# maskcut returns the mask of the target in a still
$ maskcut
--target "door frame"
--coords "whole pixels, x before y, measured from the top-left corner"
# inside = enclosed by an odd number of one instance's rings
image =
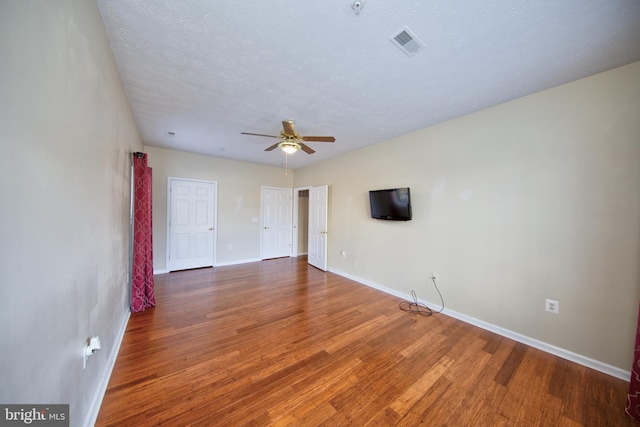
[[[216,265],[217,247],[217,237],[218,233],[217,222],[218,192],[218,181],[213,181],[178,177],[170,176],[167,179],[167,188],[166,192],[167,198],[166,225],[165,269],[169,273],[170,271],[169,267],[170,245],[171,201],[171,185],[173,181],[186,181],[213,184],[214,188],[213,213],[213,239],[212,246],[213,244],[212,263],[212,267]]]
[[[313,187],[310,186],[303,187],[297,187],[293,189],[293,216],[292,251],[292,255],[290,256],[296,257],[298,256],[299,248],[298,249],[299,233],[298,225],[299,221],[299,195],[298,195],[300,191],[309,190]]]

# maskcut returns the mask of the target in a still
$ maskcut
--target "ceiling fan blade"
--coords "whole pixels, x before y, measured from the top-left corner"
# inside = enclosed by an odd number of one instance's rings
[[[297,143],[299,144],[301,149],[308,154],[312,154],[315,153],[315,150],[314,150],[305,144],[300,142]]]
[[[288,119],[290,120],[283,120],[282,122],[284,130],[284,133],[287,135],[293,136],[295,135],[294,124],[293,120]]]
[[[301,139],[305,141],[326,142],[335,142],[335,138],[331,136],[302,136]]]
[[[241,132],[241,134],[247,135],[260,136],[276,138],[280,138],[280,136],[267,135],[263,134],[249,133],[245,132]]]
[[[265,149],[264,151],[271,151],[278,147],[280,143],[277,143]]]

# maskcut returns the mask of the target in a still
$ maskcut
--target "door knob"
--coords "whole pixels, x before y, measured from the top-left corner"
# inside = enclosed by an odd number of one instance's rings
[[[265,231],[266,229],[270,229],[269,228],[268,226],[264,226]]]
[[[211,231],[213,230],[213,227],[209,227],[208,230]]]

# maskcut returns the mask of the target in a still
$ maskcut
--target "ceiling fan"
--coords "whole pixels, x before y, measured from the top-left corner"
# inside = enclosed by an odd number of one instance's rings
[[[277,148],[281,148],[284,152],[289,154],[294,153],[300,149],[310,155],[316,152],[302,141],[323,142],[328,142],[333,143],[336,139],[332,136],[301,136],[294,130],[294,121],[290,119],[286,119],[282,121],[283,131],[281,131],[279,136],[252,133],[242,132],[240,134],[277,138],[281,138],[281,141],[265,149],[264,151],[271,151]]]

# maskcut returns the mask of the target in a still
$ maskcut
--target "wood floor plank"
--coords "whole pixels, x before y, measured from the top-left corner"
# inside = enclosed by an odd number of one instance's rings
[[[399,310],[399,299],[337,275],[309,267],[303,257],[156,275],[156,308],[131,316],[96,424],[100,426],[239,426],[336,426],[340,425],[377,426],[637,426],[624,412],[628,383],[575,364],[441,314],[425,317]]]

